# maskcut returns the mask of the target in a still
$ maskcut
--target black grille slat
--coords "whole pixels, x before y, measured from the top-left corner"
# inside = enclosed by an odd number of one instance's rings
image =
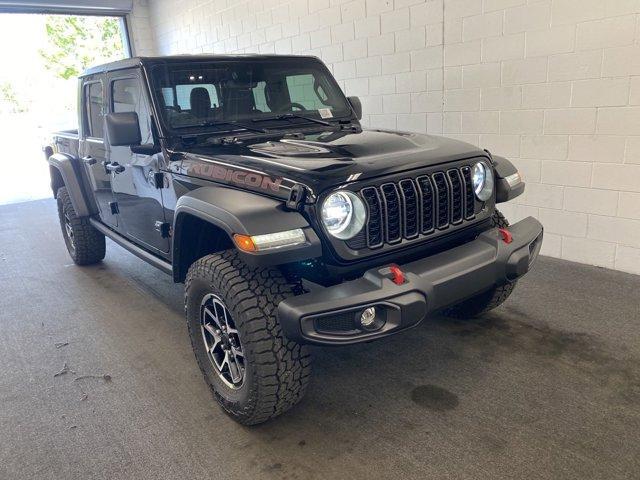
[[[362,196],[367,206],[368,212],[368,222],[366,227],[367,241],[368,248],[376,248],[381,246],[384,242],[384,233],[382,215],[382,207],[380,197],[377,189],[373,187],[366,187],[361,192]]]
[[[400,198],[396,185],[392,183],[388,183],[381,186],[383,204],[386,223],[386,239],[387,243],[391,244],[399,242],[402,238],[402,226]]]
[[[444,229],[448,227],[450,222],[450,195],[449,184],[443,172],[437,172],[432,175],[433,181],[436,192],[437,206],[436,210],[437,214],[437,219],[436,224],[438,229]]]
[[[399,182],[400,192],[402,199],[402,204],[404,231],[404,237],[408,239],[415,238],[419,233],[419,212],[418,195],[413,180],[406,179]]]
[[[421,233],[426,234],[431,233],[434,229],[434,199],[435,201],[434,193],[431,181],[428,176],[421,176],[416,179],[418,186],[420,195],[421,217]]]
[[[463,185],[460,173],[457,169],[452,169],[447,171],[447,175],[451,189],[451,223],[458,224],[463,221],[464,209]]]
[[[471,168],[467,166],[461,168],[462,175],[464,183],[465,199],[465,219],[473,219],[475,215],[475,196],[472,183]]]

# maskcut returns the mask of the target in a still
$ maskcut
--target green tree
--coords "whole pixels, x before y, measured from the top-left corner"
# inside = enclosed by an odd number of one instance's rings
[[[111,17],[97,17],[49,15],[45,23],[48,42],[47,48],[39,50],[40,56],[44,59],[46,68],[53,71],[55,75],[65,80],[77,76],[89,66],[124,58],[124,50],[120,33],[119,19]]]
[[[26,107],[20,102],[14,90],[13,85],[7,82],[3,82],[0,86],[0,100],[6,103],[11,106],[11,111],[14,113],[20,113],[26,111]]]

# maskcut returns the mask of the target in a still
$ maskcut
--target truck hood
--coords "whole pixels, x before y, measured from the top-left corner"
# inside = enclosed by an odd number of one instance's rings
[[[299,138],[282,138],[278,140],[210,147],[195,147],[184,154],[181,171],[187,175],[211,179],[212,165],[222,165],[224,169],[234,168],[251,171],[275,180],[280,179],[286,182],[300,183],[308,187],[314,196],[327,189],[353,181],[369,179],[476,156],[487,156],[485,152],[472,145],[448,138],[421,134],[374,130],[364,130],[359,132],[345,131],[307,134]],[[223,180],[222,173],[215,179]]]

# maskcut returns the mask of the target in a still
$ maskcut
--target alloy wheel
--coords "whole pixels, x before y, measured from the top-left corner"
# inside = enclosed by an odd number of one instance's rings
[[[213,294],[207,294],[201,304],[201,312],[200,319],[202,336],[209,360],[220,378],[228,387],[236,389],[242,386],[245,374],[245,359],[238,331],[228,310],[220,298]]]
[[[72,227],[70,218],[68,213],[64,213],[64,224],[66,235],[69,241],[70,247],[71,245],[72,250],[75,250],[75,241],[73,229]]]

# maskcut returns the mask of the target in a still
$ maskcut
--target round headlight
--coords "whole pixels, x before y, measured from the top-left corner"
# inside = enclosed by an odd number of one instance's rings
[[[491,196],[493,192],[494,182],[493,173],[492,169],[483,162],[478,162],[473,166],[472,173],[472,181],[475,194],[480,201],[487,201]]]
[[[321,211],[321,218],[323,223],[329,234],[339,239],[346,240],[352,238],[361,230],[365,223],[366,217],[366,210],[362,201],[358,196],[351,192],[342,190],[333,193],[327,197],[323,203]]]

